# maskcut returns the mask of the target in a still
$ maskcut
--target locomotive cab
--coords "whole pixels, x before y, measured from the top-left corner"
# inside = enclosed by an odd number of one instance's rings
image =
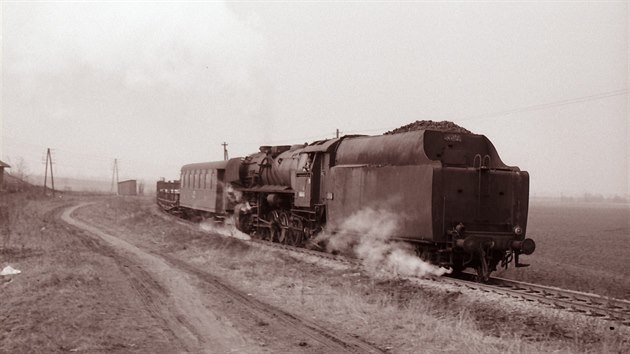
[[[305,152],[300,154],[300,156],[295,174],[295,181],[294,185],[295,193],[294,198],[296,207],[311,207],[313,203],[313,197],[318,195],[319,173],[321,169],[321,157],[317,154],[313,152]]]

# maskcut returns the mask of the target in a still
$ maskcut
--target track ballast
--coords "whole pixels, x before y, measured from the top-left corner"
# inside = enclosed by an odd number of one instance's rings
[[[530,283],[495,277],[491,277],[488,283],[481,283],[471,280],[470,274],[465,273],[460,277],[447,276],[441,277],[430,276],[426,278],[434,281],[483,292],[496,294],[527,302],[540,304],[556,309],[568,311],[619,323],[626,326],[630,326],[630,301],[606,297],[600,295]],[[326,259],[354,266],[361,266],[362,263],[360,259],[313,250],[253,238],[249,241],[277,249],[299,253]]]

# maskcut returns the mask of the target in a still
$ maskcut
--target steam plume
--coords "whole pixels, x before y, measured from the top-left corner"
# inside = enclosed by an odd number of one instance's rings
[[[317,237],[315,241],[327,241],[327,251],[337,251],[343,253],[351,253],[363,260],[364,266],[370,271],[376,273],[388,273],[398,276],[414,276],[421,277],[429,275],[441,276],[446,273],[450,273],[450,270],[427,263],[416,256],[413,246],[407,243],[391,241],[391,237],[395,234],[399,221],[399,217],[390,211],[365,208],[355,213],[342,224],[339,231],[334,234],[324,233]]]
[[[218,234],[222,236],[228,237],[232,237],[243,240],[250,240],[251,237],[237,229],[234,224],[232,218],[227,218],[223,224],[219,224],[211,220],[206,220],[202,222],[199,226],[201,230],[209,233]]]

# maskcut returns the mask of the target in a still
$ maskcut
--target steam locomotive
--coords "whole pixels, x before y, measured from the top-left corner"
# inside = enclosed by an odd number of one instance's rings
[[[513,261],[517,267],[526,265],[519,263],[519,255],[534,253],[535,242],[526,237],[528,208],[529,174],[517,168],[505,165],[499,157],[494,146],[485,136],[468,133],[425,129],[380,136],[347,136],[300,145],[261,146],[259,152],[243,157],[224,161],[189,164],[182,167],[180,182],[157,182],[158,202],[163,208],[191,217],[233,218],[238,229],[255,237],[296,246],[306,246],[322,231],[333,234],[340,230],[344,221],[365,207],[397,214],[397,228],[388,242],[405,242],[413,245],[418,256],[430,262],[459,272],[467,268],[475,269],[479,280],[485,281],[498,265],[506,267]]]

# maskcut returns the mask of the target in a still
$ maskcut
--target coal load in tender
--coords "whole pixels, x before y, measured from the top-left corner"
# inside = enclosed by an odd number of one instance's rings
[[[388,132],[384,133],[384,135],[388,135],[407,132],[419,130],[433,130],[456,133],[471,133],[470,131],[454,123],[449,121],[445,121],[435,122],[431,120],[424,120],[420,121],[416,121]]]

